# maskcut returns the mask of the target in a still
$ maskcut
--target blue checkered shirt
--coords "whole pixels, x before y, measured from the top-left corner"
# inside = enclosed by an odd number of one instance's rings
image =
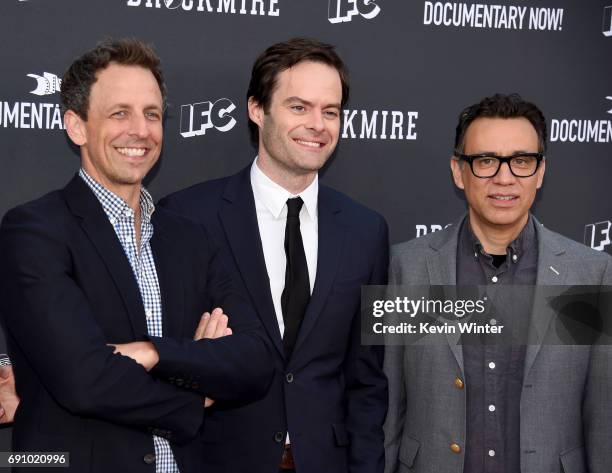
[[[140,195],[141,227],[140,252],[136,247],[136,240],[134,212],[125,201],[92,179],[82,168],[78,174],[92,190],[100,202],[114,229],[117,236],[128,259],[138,284],[146,315],[146,321],[149,335],[162,337],[162,310],[160,289],[150,242],[154,230],[151,221],[151,216],[155,209],[152,197],[146,189],[142,186]],[[169,442],[165,439],[157,436],[153,436],[156,459],[156,473],[179,473]]]

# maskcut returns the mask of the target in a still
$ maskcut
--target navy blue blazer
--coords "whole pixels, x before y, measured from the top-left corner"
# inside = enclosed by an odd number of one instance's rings
[[[249,297],[266,332],[273,351],[275,372],[272,384],[265,398],[244,407],[236,407],[222,403],[215,404],[204,426],[204,472],[209,473],[276,473],[288,430],[298,473],[382,472],[384,465],[383,433],[382,427],[387,407],[387,383],[381,368],[383,353],[381,348],[360,345],[360,290],[362,285],[386,283],[388,258],[388,232],[386,223],[380,215],[328,187],[320,186],[318,200],[318,259],[315,286],[291,358],[285,360],[280,333],[274,310],[256,216],[249,167],[233,176],[196,185],[163,199],[162,205],[203,225],[220,247],[225,264],[239,275],[242,292]]]
[[[199,438],[204,415],[203,396],[236,403],[265,394],[272,372],[264,334],[248,303],[241,298],[201,228],[159,207],[153,214],[154,236],[150,239],[162,295],[164,338],[155,338],[161,362],[149,373],[129,358],[115,354],[107,344],[148,339],[144,311],[137,283],[120,243],[97,198],[79,177],[75,177],[65,188],[7,212],[0,228],[0,310],[21,403],[15,415],[12,450],[70,452],[70,472],[155,472],[152,433],[169,439],[182,473],[202,472]],[[192,338],[202,312],[219,305],[232,312],[235,335],[219,339],[194,342]]]

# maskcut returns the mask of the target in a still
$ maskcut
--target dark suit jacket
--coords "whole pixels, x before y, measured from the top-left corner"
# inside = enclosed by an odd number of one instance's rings
[[[146,455],[154,453],[152,433],[169,438],[182,473],[201,472],[198,438],[203,419],[203,396],[236,401],[264,394],[271,376],[269,354],[248,304],[242,304],[204,232],[197,226],[160,208],[153,213],[154,234],[151,243],[162,295],[164,338],[155,339],[161,360],[151,374],[129,358],[115,354],[107,344],[147,339],[145,315],[137,283],[120,243],[97,198],[79,177],[75,177],[65,188],[7,212],[0,229],[0,309],[21,400],[13,425],[13,451],[70,451],[70,472],[155,472],[155,465],[144,461]],[[215,340],[190,341],[203,311],[219,305],[232,313],[236,335]]]
[[[300,329],[294,352],[288,361],[284,358],[281,338],[274,310],[258,227],[249,167],[234,176],[197,185],[172,195],[162,201],[163,205],[203,225],[220,246],[225,262],[239,274],[243,293],[249,296],[263,325],[273,349],[275,373],[271,388],[265,398],[245,407],[237,408],[217,403],[203,428],[205,473],[276,473],[288,429],[298,472],[305,473],[383,472],[383,424],[387,403],[386,380],[381,369],[382,347],[365,347],[360,345],[360,289],[363,284],[385,284],[388,259],[388,235],[386,222],[381,216],[328,187],[320,186],[318,201],[318,258],[316,279],[312,296]]]

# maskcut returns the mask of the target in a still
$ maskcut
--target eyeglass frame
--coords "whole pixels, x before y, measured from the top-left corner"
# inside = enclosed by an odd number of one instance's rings
[[[507,163],[509,169],[513,176],[520,178],[526,178],[531,177],[537,173],[541,163],[545,157],[544,153],[538,152],[518,152],[508,156],[500,156],[490,153],[484,153],[471,155],[467,155],[455,150],[454,152],[454,156],[469,163],[471,172],[476,178],[487,179],[495,177],[499,172],[503,163]],[[525,176],[518,175],[514,172],[510,163],[511,160],[518,157],[532,157],[536,158],[536,166],[532,174]],[[478,158],[493,158],[498,160],[499,164],[497,170],[491,176],[478,176],[473,169],[473,161]]]

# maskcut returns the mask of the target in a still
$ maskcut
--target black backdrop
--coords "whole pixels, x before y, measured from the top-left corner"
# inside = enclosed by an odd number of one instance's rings
[[[136,36],[152,43],[162,59],[170,95],[162,158],[146,182],[156,198],[194,183],[235,172],[253,159],[255,151],[248,140],[245,95],[252,62],[267,45],[296,36],[312,37],[335,44],[351,70],[352,88],[339,146],[322,180],[384,214],[390,225],[392,243],[412,238],[454,222],[466,206],[460,193],[454,190],[448,166],[458,112],[465,106],[495,92],[517,92],[543,108],[551,133],[545,182],[533,210],[546,226],[595,248],[610,252],[612,116],[612,0],[524,0],[471,3],[411,0],[1,0],[0,11],[0,216],[12,207],[64,185],[78,168],[79,158],[62,131],[57,80],[72,60],[105,36]],[[0,446],[8,445],[5,431]]]

